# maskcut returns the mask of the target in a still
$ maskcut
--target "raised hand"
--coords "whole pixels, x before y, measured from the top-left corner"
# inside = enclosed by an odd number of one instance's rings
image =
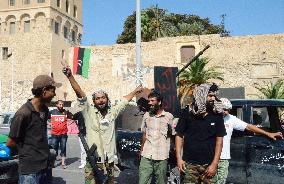
[[[63,67],[62,72],[63,72],[65,76],[70,77],[72,74],[71,69],[68,67]]]

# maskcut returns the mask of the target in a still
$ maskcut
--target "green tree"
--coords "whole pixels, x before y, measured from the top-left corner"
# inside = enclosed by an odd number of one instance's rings
[[[197,84],[198,85],[208,82],[208,80],[213,79],[223,80],[222,75],[222,73],[216,70],[220,67],[210,67],[206,69],[206,66],[209,62],[210,61],[206,58],[200,58],[202,59],[197,59],[191,63],[191,65],[182,72],[179,77],[179,81],[183,81],[183,84],[189,85],[193,85]]]
[[[283,99],[284,97],[284,90],[283,83],[284,83],[282,79],[280,79],[275,82],[276,83],[271,82],[267,85],[263,87],[259,85],[254,86],[261,92],[262,96],[258,96],[261,98],[274,99]]]
[[[178,83],[179,89],[178,93],[181,100],[182,107],[186,105],[192,100],[193,92],[196,87],[197,86],[201,84],[206,83],[210,80],[215,79],[223,81],[223,79],[222,75],[224,74],[218,71],[219,67],[208,67],[207,69],[206,65],[210,62],[208,58],[200,58],[202,59],[197,59],[191,63],[191,65],[181,73],[178,79]]]
[[[225,30],[224,23],[220,25],[216,25],[212,24],[208,18],[202,18],[196,15],[178,14],[170,13],[166,10],[160,8],[156,5],[141,11],[141,37],[143,42],[152,41],[158,39],[156,38],[164,37],[187,36],[191,35],[214,34],[223,34],[223,36],[226,32],[228,37],[229,32]],[[128,16],[124,24],[124,29],[122,33],[118,36],[117,43],[134,43],[136,36],[136,16],[135,11],[132,15]]]

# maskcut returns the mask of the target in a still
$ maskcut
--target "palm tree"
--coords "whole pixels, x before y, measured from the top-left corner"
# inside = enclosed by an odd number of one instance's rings
[[[261,85],[257,85],[256,88],[257,89],[261,92],[263,96],[259,96],[260,98],[275,99],[283,99],[284,97],[284,86],[283,88],[284,81],[282,79],[278,79],[275,83],[271,82],[267,85],[264,87],[259,86]]]
[[[206,65],[207,65],[209,61],[208,58],[200,58],[202,59],[197,59],[193,61],[191,65],[181,73],[178,80],[179,92],[178,92],[181,103],[182,108],[183,107],[189,103],[192,99],[193,95],[193,90],[199,85],[207,82],[212,79],[224,80],[222,77],[222,73],[217,71],[218,67],[210,67],[206,69]]]
[[[171,27],[171,23],[166,21],[167,11],[167,10],[162,9],[158,7],[158,5],[154,6],[153,6],[148,9],[147,9],[145,13],[147,14],[149,21],[150,19],[150,24],[152,28],[153,34],[153,38],[151,38],[155,40],[158,38],[167,36],[167,33],[168,31]]]

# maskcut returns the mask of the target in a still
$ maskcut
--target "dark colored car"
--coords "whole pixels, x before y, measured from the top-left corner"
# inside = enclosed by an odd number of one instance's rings
[[[0,158],[0,183],[10,184],[13,183],[17,183],[18,181],[18,164],[17,151],[15,150],[11,150],[11,156],[8,158]],[[0,135],[2,138],[8,135],[11,121],[13,116],[14,116],[14,113],[2,113],[0,117],[1,118],[0,127]],[[1,143],[5,143],[7,142],[3,139],[1,139]]]
[[[18,165],[19,163],[18,156],[16,148],[13,150],[11,150],[11,154],[10,158],[6,159],[4,159],[0,158],[0,184],[4,183],[7,184],[14,184],[18,183],[18,178],[19,180],[18,173]],[[10,129],[10,125],[15,113],[11,112],[7,112],[9,113],[4,113],[0,114],[0,136],[7,136],[9,133]],[[50,130],[50,126],[48,126],[48,140],[50,145],[50,137],[51,139]],[[1,142],[4,143],[6,142]],[[1,152],[1,147],[0,150]]]
[[[258,135],[245,131],[243,132],[234,130],[231,141],[231,156],[228,180],[229,183],[264,184],[279,184],[284,183],[284,140],[280,139],[275,141],[264,136]],[[254,125],[269,132],[280,132],[284,133],[284,126],[283,122],[284,116],[284,100],[232,100],[233,109],[232,109],[231,113],[246,122]]]
[[[255,135],[246,131],[243,132],[234,130],[231,141],[231,155],[232,159],[230,160],[229,175],[227,181],[228,183],[241,184],[279,184],[284,183],[284,140],[271,140],[266,137],[258,135]],[[270,132],[275,132],[282,131],[284,134],[284,121],[280,121],[284,118],[284,100],[232,100],[233,108],[231,113],[248,123],[254,124],[260,128]],[[134,169],[138,169],[139,160],[138,159],[138,155],[141,145],[142,132],[138,131],[128,131],[118,130],[117,139],[119,163],[123,166]],[[169,178],[168,184],[180,183],[179,174],[175,166],[176,162],[173,148],[170,153],[168,178]]]

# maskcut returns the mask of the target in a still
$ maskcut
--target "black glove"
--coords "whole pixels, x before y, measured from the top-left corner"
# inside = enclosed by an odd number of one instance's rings
[[[68,67],[64,67],[62,71],[64,74],[65,75],[68,77],[72,75],[71,69]]]

